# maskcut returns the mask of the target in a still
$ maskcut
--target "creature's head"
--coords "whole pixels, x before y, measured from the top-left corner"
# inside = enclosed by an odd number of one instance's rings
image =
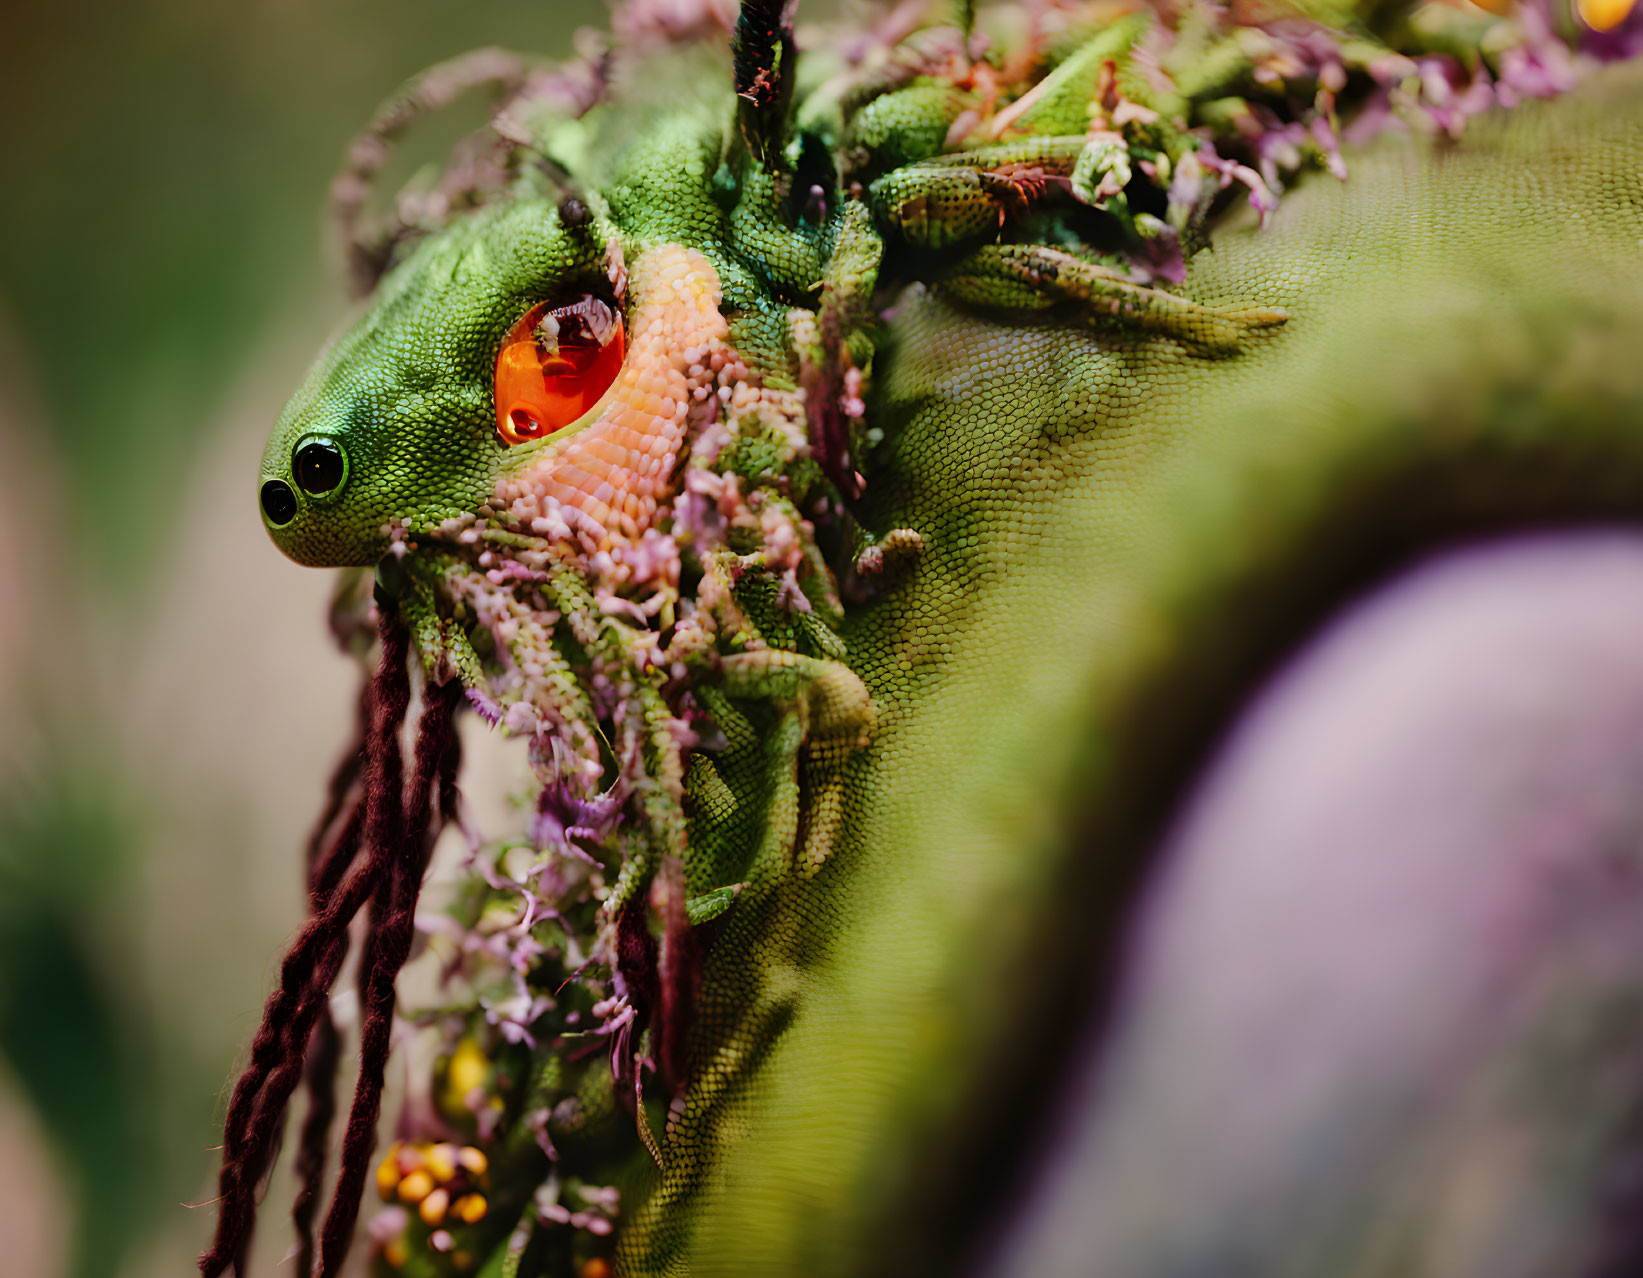
[[[588,297],[616,308],[602,241],[584,210],[563,210],[545,199],[519,198],[478,211],[421,242],[383,281],[363,316],[326,351],[278,419],[265,453],[259,482],[263,517],[277,546],[298,562],[325,565],[371,564],[382,552],[388,523],[429,526],[483,504],[512,452],[531,452],[546,438],[573,431],[595,414],[578,399],[547,405],[535,430],[523,421],[525,408],[511,406],[524,429],[499,428],[495,405],[499,351],[523,318],[542,319],[541,307],[568,307]],[[567,361],[560,384],[610,376],[596,358],[582,374]],[[562,332],[564,353],[584,362],[583,333]]]
[[[737,110],[731,75],[707,78],[694,68],[689,106],[665,116],[603,101],[585,110],[546,109],[519,90],[488,139],[491,186],[450,199],[435,227],[404,227],[382,255],[392,263],[358,320],[327,349],[275,424],[258,478],[261,510],[272,539],[291,559],[315,566],[369,565],[380,557],[399,528],[412,535],[505,501],[496,486],[511,475],[554,492],[550,462],[593,426],[583,450],[610,453],[601,433],[622,432],[618,418],[675,402],[655,387],[690,366],[683,349],[635,348],[636,323],[673,333],[681,327],[652,313],[668,286],[651,287],[642,263],[662,248],[686,252],[732,328],[735,350],[780,382],[793,373],[786,302],[820,281],[822,224],[834,190],[831,172],[798,174],[789,155],[788,95],[760,89]],[[744,70],[750,79],[767,72],[780,51],[771,47]],[[603,485],[573,458],[568,464],[592,497]],[[771,33],[738,33],[741,41],[790,39],[778,23]],[[375,144],[403,128],[405,111],[397,107]],[[800,176],[805,192],[821,192],[807,207],[794,194]],[[619,531],[606,498],[595,515]],[[664,454],[670,472],[680,456],[675,445]],[[660,498],[667,476],[652,484]]]

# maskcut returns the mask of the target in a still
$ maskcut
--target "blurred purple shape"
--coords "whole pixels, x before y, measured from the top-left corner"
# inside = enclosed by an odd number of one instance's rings
[[[1445,555],[1351,608],[1302,651],[1251,704],[1222,745],[1161,851],[1158,876],[1138,920],[1116,1014],[1103,1041],[1090,1043],[1064,1104],[1054,1150],[992,1260],[994,1274],[1249,1278],[1580,1278],[1643,1273],[1643,614],[1643,534],[1591,531],[1525,538]]]

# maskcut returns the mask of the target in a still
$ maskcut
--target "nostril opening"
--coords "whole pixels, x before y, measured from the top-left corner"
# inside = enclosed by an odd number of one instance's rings
[[[293,519],[297,510],[297,502],[293,491],[289,485],[280,480],[271,480],[264,483],[260,492],[260,498],[263,511],[269,522],[277,526],[283,526]]]

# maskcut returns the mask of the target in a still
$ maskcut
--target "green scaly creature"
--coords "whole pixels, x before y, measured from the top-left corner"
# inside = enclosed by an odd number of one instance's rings
[[[1445,8],[1282,6],[1239,23],[1209,5],[1156,14],[1076,3],[939,16],[797,53],[790,6],[753,0],[736,21],[730,68],[711,41],[644,42],[557,71],[490,50],[435,70],[385,108],[336,189],[351,229],[388,143],[416,116],[480,82],[504,88],[492,129],[436,182],[403,194],[394,226],[353,242],[368,309],[325,353],[274,427],[259,484],[269,535],[298,563],[374,569],[384,655],[363,738],[386,750],[405,634],[420,655],[430,707],[453,689],[527,748],[537,785],[528,833],[489,844],[476,832],[441,953],[453,999],[415,1014],[434,1042],[416,1118],[376,1171],[393,1216],[373,1229],[378,1269],[417,1275],[947,1272],[978,1234],[1032,1125],[996,1098],[1034,1094],[1035,1060],[1069,1032],[1054,1010],[1099,979],[1168,796],[1253,677],[1355,582],[1467,531],[1557,517],[1643,513],[1643,382],[1622,352],[1643,333],[1643,296],[1606,285],[1643,277],[1643,84],[1630,66],[1605,72],[1565,102],[1483,111],[1589,72],[1533,9],[1517,20]],[[224,1203],[249,1204],[276,1124],[295,1080],[272,1049],[225,1143]],[[419,881],[426,813],[371,820],[364,779],[341,771],[318,859],[394,835]],[[317,1272],[342,1264],[371,1137],[352,1133]],[[208,1275],[242,1260],[250,1215],[226,1206]],[[1427,134],[1343,148],[1341,132],[1384,115]],[[369,636],[359,575],[338,596],[341,632]],[[325,1121],[303,1139],[309,1199],[324,1159]],[[315,916],[348,923],[334,875]],[[1558,196],[1514,177],[1557,166]],[[433,785],[439,724],[415,778]],[[460,813],[439,786],[434,824]],[[710,3],[692,21],[718,36]]]

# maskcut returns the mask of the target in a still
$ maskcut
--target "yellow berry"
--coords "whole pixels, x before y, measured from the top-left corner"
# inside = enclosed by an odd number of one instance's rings
[[[488,1210],[488,1203],[481,1194],[471,1193],[462,1197],[455,1202],[453,1210],[458,1219],[467,1224],[475,1224],[484,1218]]]
[[[392,1198],[401,1178],[394,1149],[389,1153],[379,1165],[376,1171],[376,1184],[380,1197],[386,1201]]]
[[[442,1184],[452,1179],[457,1169],[457,1147],[449,1142],[433,1145],[427,1152],[425,1165],[437,1183]]]
[[[408,1250],[403,1240],[397,1238],[383,1245],[382,1252],[382,1257],[386,1264],[392,1268],[397,1269],[402,1268],[408,1260]]]
[[[474,1177],[480,1177],[485,1175],[488,1169],[488,1159],[483,1151],[473,1146],[464,1146],[458,1153],[458,1163]]]
[[[442,1187],[431,1190],[421,1201],[419,1207],[419,1214],[424,1223],[431,1228],[436,1228],[444,1222],[450,1200],[449,1191]]]
[[[1618,26],[1626,19],[1634,4],[1634,0],[1578,0],[1578,8],[1582,18],[1588,26],[1597,31],[1606,31]]]
[[[600,1257],[593,1257],[583,1263],[578,1272],[578,1278],[610,1278],[613,1272],[608,1262]]]
[[[447,1068],[447,1087],[458,1098],[464,1097],[476,1088],[483,1088],[489,1080],[490,1064],[477,1042],[470,1038],[465,1038],[458,1043],[450,1058]]]
[[[398,1195],[403,1201],[413,1204],[422,1202],[434,1188],[432,1177],[423,1169],[418,1169],[403,1177],[398,1184]]]

